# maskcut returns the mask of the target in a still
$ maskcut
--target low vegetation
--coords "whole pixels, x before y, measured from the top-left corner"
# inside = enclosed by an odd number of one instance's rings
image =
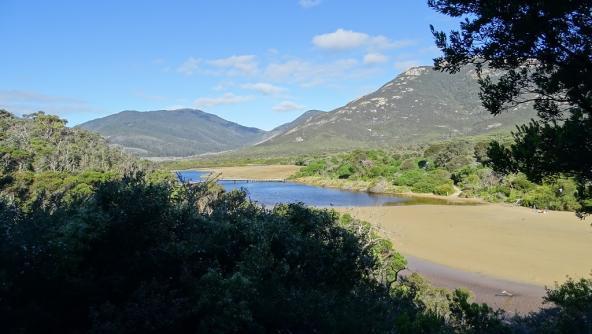
[[[378,192],[403,193],[409,192],[420,193],[428,193],[447,196],[459,191],[459,197],[477,197],[492,202],[504,202],[541,209],[575,211],[581,207],[577,197],[577,183],[571,178],[558,176],[546,178],[539,183],[530,182],[524,174],[519,173],[504,175],[494,172],[488,165],[487,151],[489,142],[480,138],[455,140],[428,145],[414,149],[393,151],[379,150],[357,150],[352,152],[301,159],[297,162],[304,166],[294,177],[306,182],[345,187],[349,185],[358,190],[366,190]]]

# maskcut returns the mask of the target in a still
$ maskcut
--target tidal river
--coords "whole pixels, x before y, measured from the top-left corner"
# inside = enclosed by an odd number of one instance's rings
[[[272,206],[278,203],[282,203],[301,202],[307,205],[321,207],[383,206],[384,205],[395,205],[406,201],[409,199],[393,196],[349,191],[331,188],[313,186],[290,182],[250,182],[218,181],[223,188],[228,191],[236,189],[245,189],[251,199],[260,203],[266,206]],[[209,172],[197,171],[180,171],[179,175],[182,181],[198,181]]]

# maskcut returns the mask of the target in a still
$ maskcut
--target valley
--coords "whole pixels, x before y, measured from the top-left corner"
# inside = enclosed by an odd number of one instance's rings
[[[218,333],[527,334],[592,334],[592,1],[472,0],[387,1],[383,0],[193,1],[5,1],[1,3],[2,79],[0,86],[0,333],[103,333],[136,334]]]
[[[589,273],[588,256],[592,251],[592,230],[571,212],[548,211],[540,212],[534,209],[504,204],[487,204],[475,198],[451,198],[444,196],[426,195],[430,198],[445,201],[440,204],[413,200],[424,198],[425,194],[401,194],[391,190],[390,194],[400,196],[411,204],[406,205],[378,204],[372,206],[335,204],[327,207],[370,223],[382,234],[392,240],[395,246],[409,261],[408,269],[403,274],[418,273],[430,280],[436,287],[451,288],[465,287],[475,293],[476,300],[500,307],[510,312],[529,313],[541,307],[545,289],[564,282],[568,276],[574,278],[585,278]],[[205,168],[200,170],[224,178],[262,179],[273,178],[288,179],[302,167],[290,165],[251,165],[244,166]],[[230,184],[230,189],[245,188],[252,199],[264,203],[268,200],[267,190],[254,189],[250,192],[253,183]],[[285,183],[272,187],[277,201],[282,201]],[[292,196],[292,201],[310,202],[309,194],[303,192]],[[342,185],[335,188],[353,192],[365,191],[365,189]],[[297,178],[293,181],[309,184],[316,183]],[[506,290],[510,295],[499,295]]]

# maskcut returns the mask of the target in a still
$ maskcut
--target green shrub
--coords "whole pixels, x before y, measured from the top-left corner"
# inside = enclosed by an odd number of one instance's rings
[[[335,172],[335,173],[339,179],[347,179],[355,173],[355,169],[353,165],[349,163],[345,163],[341,165],[340,165]]]
[[[399,175],[400,176],[395,177],[394,181],[394,185],[403,186],[412,186],[418,182],[423,178],[425,177],[426,173],[426,172],[419,170],[408,170]]]
[[[298,172],[298,176],[302,177],[311,176],[317,176],[321,175],[325,172],[327,167],[327,163],[323,160],[315,160],[307,164],[309,165],[304,167]]]
[[[450,184],[440,184],[434,188],[432,192],[434,193],[434,194],[447,196],[453,194],[455,190],[454,191],[454,187]]]
[[[417,160],[414,158],[410,158],[405,160],[400,164],[399,168],[401,171],[405,171],[415,169],[417,168]]]

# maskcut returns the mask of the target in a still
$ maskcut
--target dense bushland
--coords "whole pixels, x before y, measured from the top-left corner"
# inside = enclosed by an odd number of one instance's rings
[[[217,332],[281,332],[462,333],[534,333],[591,332],[592,280],[571,281],[548,292],[550,308],[531,315],[510,317],[485,305],[471,304],[469,293],[461,290],[452,292],[432,287],[419,276],[399,277],[407,263],[389,241],[369,224],[326,210],[316,210],[297,204],[285,204],[267,209],[250,202],[243,191],[224,192],[214,183],[180,185],[170,174],[150,170],[91,134],[65,128],[62,120],[41,113],[22,120],[4,113],[2,139],[2,183],[0,187],[0,331],[8,333],[69,333],[92,332],[110,333]],[[22,142],[15,141],[15,125],[28,131]],[[65,162],[54,155],[60,149],[68,149],[71,159]],[[34,144],[41,136],[44,149],[40,151]],[[23,173],[32,176],[31,182],[23,182]],[[446,170],[424,168],[426,173]],[[101,163],[97,151],[107,158]],[[84,147],[75,154],[70,154],[77,147]]]
[[[369,189],[374,189],[376,185],[384,184],[377,191],[429,193],[440,195],[452,195],[455,191],[454,185],[461,191],[460,197],[478,197],[493,202],[505,202],[544,209],[575,211],[581,207],[577,197],[577,185],[573,178],[558,176],[546,178],[539,183],[530,182],[522,173],[503,175],[495,172],[489,167],[487,154],[488,142],[481,140],[453,140],[448,142],[436,143],[414,149],[394,151],[378,150],[357,150],[352,152],[302,159],[301,164],[305,165],[295,177],[297,178],[310,177],[338,180],[366,181]]]
[[[115,148],[109,147],[103,138],[96,134],[84,130],[67,128],[65,120],[40,112],[28,115],[23,118],[18,118],[4,110],[0,110],[0,191],[14,201],[38,205],[42,195],[44,200],[51,196],[60,197],[91,193],[93,184],[120,177],[125,171],[136,169],[144,164]]]
[[[115,333],[144,332],[364,332],[387,333],[391,332],[488,333],[584,332],[591,330],[592,280],[571,281],[549,292],[548,299],[554,307],[525,317],[510,317],[485,305],[471,304],[469,292],[460,291],[450,292],[432,287],[416,275],[401,279],[398,274],[406,262],[370,225],[345,216],[340,218],[332,211],[310,209],[297,204],[279,205],[272,209],[265,209],[249,201],[245,193],[237,191],[225,193],[214,185],[182,186],[174,182],[150,181],[140,171],[122,178],[98,183],[90,195],[78,195],[72,200],[51,199],[51,205],[33,206],[25,210],[5,199],[0,201],[0,321],[4,333],[38,332],[111,332]]]

